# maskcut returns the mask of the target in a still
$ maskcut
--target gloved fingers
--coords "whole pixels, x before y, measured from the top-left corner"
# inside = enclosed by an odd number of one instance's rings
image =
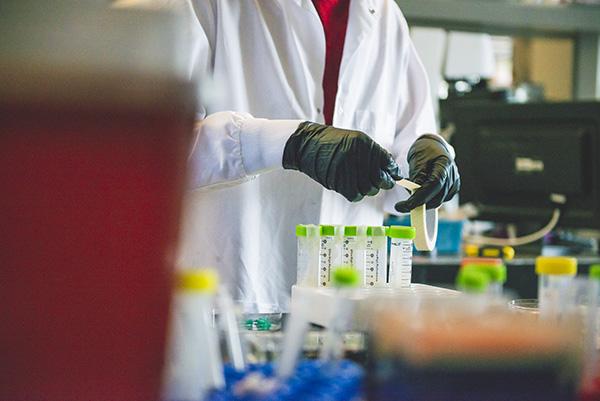
[[[442,182],[442,186],[439,192],[433,196],[430,200],[426,202],[426,209],[434,209],[440,207],[447,195],[447,189],[446,189],[444,184]]]
[[[428,208],[439,207],[446,194],[444,189],[446,181],[448,177],[447,166],[447,161],[442,158],[437,158],[431,165],[429,176],[421,183],[424,175],[420,173],[416,175],[415,180],[421,187],[414,192],[407,200],[399,202],[395,205],[396,210],[405,213],[421,205],[426,204]],[[439,199],[435,199],[441,191],[443,193]]]
[[[367,195],[372,196],[378,193],[379,189],[372,181],[370,177],[371,173],[371,166],[367,165],[365,170],[359,171],[355,174],[359,191],[363,195]]]
[[[380,177],[383,172],[381,168],[380,157],[382,149],[374,142],[372,142],[370,147],[366,153],[362,153],[363,157],[361,159],[361,167],[366,167],[359,172],[361,177],[360,180],[362,182],[361,193],[366,195],[373,196],[377,194],[382,186]]]
[[[352,169],[350,169],[347,165],[343,165],[346,167],[340,167],[339,175],[337,181],[342,184],[339,191],[348,201],[353,202],[357,202],[363,199],[364,195],[360,191],[358,184],[358,174]]]
[[[350,202],[357,202],[363,199],[364,196],[359,192],[351,187],[347,186],[349,185],[345,185],[341,188],[335,188],[334,190],[339,193],[343,196]]]
[[[388,173],[390,177],[391,177],[395,180],[400,180],[403,178],[400,172],[400,167],[394,159],[392,155],[388,152],[382,149],[384,153],[382,157],[381,166],[380,167]]]
[[[379,170],[377,177],[374,183],[374,185],[378,187],[383,189],[388,190],[393,188],[395,184],[395,180],[387,171],[383,170]]]
[[[457,165],[453,164],[451,172],[448,179],[451,180],[452,184],[451,188],[448,190],[446,195],[443,201],[446,202],[450,200],[459,192],[461,184],[460,177],[459,175]]]
[[[426,204],[440,191],[442,187],[442,183],[436,180],[436,181],[429,182],[420,188],[415,191],[408,199],[396,203],[395,208],[398,212],[407,213],[419,206]]]
[[[338,180],[345,172],[340,170],[343,170],[344,163],[339,162],[339,159],[344,157],[344,141],[340,141],[332,146],[323,146],[318,149],[314,160],[326,160],[329,162],[323,163],[316,163],[315,168],[320,167],[321,173],[320,175],[325,178],[324,184],[325,188],[334,189],[339,185]]]

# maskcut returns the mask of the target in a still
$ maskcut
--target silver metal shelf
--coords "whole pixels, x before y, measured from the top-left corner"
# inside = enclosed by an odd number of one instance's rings
[[[581,5],[559,5],[555,6],[524,4],[514,0],[396,0],[407,20],[410,26],[423,26],[436,27],[451,30],[482,32],[505,35],[552,36],[572,37],[575,41],[574,74],[574,99],[584,100],[600,99],[600,7]]]
[[[499,33],[505,32],[511,34],[517,33],[540,35],[574,35],[584,33],[591,33],[600,34],[600,7],[580,5],[558,5],[554,6],[525,4],[514,1],[500,0],[396,0],[410,25],[431,26],[482,32]]]

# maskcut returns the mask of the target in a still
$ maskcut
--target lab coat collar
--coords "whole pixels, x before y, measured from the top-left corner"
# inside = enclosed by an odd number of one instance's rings
[[[346,66],[354,55],[363,39],[368,35],[378,20],[382,16],[384,9],[384,0],[351,0],[350,3],[348,26],[346,34],[343,55],[340,70],[340,78],[343,74]]]
[[[381,14],[383,7],[383,0],[350,0],[350,19],[355,16],[362,20],[362,24],[370,25],[369,21],[374,19],[374,15],[377,19]],[[314,10],[313,0],[282,0],[285,1],[292,1],[299,6],[310,10]]]
[[[342,74],[344,67],[352,57],[362,41],[370,31],[378,19],[382,16],[384,9],[384,4],[385,0],[350,0],[350,5],[348,25],[345,41],[343,56],[340,69],[340,74]],[[291,0],[298,6],[316,13],[312,0]]]

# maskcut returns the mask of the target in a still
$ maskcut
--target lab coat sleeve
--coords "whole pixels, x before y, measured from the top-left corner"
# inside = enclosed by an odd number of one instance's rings
[[[198,123],[195,134],[196,138],[189,159],[190,179],[189,184],[191,190],[207,189],[215,187],[236,184],[252,178],[258,174],[282,168],[282,158],[285,145],[288,139],[295,131],[302,120],[271,120],[254,117],[248,113],[224,111],[208,115]]]
[[[195,129],[193,145],[189,154],[189,189],[195,190],[235,184],[251,178],[261,173],[276,169],[282,168],[282,159],[285,143],[301,122],[297,120],[271,120],[256,118],[247,113],[224,111],[207,115],[206,107],[201,104],[197,114],[198,122]],[[183,64],[187,67],[185,73],[191,80],[200,82],[201,89],[209,84],[211,77],[214,43],[216,39],[215,18],[215,7],[213,1],[168,0],[120,0],[115,3],[115,7],[143,7],[157,9],[166,9],[178,13],[182,26],[182,37],[181,52],[184,57]],[[200,101],[204,97],[200,92]]]
[[[411,146],[418,137],[424,134],[437,134],[437,128],[427,75],[410,38],[405,18],[401,16],[401,27],[400,31],[402,36],[400,43],[404,43],[400,50],[403,54],[403,59],[407,61],[400,66],[398,88],[402,92],[398,108],[395,138],[391,150],[401,168],[402,176],[409,178],[409,168],[407,160],[407,155]],[[398,214],[394,207],[395,203],[408,197],[408,192],[397,184],[393,189],[385,192],[384,211],[393,214]],[[448,144],[453,156],[455,150]]]

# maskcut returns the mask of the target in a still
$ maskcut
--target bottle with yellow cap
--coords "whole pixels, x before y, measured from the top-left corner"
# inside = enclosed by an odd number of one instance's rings
[[[165,375],[163,395],[164,400],[197,401],[202,401],[211,390],[223,388],[225,384],[217,331],[212,322],[212,313],[214,305],[214,297],[218,285],[217,275],[213,270],[207,269],[182,270],[177,274],[176,289],[172,311],[171,323],[165,363]]]
[[[541,256],[536,259],[535,269],[538,276],[538,287],[539,315],[541,319],[548,320],[559,320],[565,311],[566,298],[568,295],[569,286],[577,272],[577,259],[570,257],[549,257]]]

